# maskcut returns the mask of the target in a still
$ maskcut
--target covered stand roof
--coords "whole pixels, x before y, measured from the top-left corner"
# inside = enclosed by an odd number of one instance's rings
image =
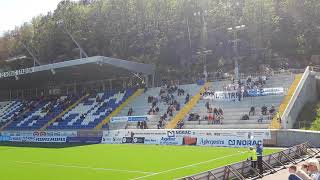
[[[91,80],[108,79],[115,79],[122,75],[129,75],[129,72],[140,73],[147,75],[154,75],[155,69],[155,65],[146,64],[124,60],[113,58],[101,56],[95,56],[93,57],[83,58],[50,64],[37,66],[29,68],[21,69],[5,72],[0,73],[0,89],[31,87],[37,86],[41,84],[64,82],[81,81]]]

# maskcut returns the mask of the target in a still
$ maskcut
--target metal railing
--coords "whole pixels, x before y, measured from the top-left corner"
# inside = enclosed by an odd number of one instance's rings
[[[297,164],[299,159],[304,160],[313,157],[320,152],[312,148],[312,146],[307,142],[299,145],[297,145],[279,152],[264,156],[263,159],[263,163],[264,175],[274,173],[279,169],[284,169],[286,163],[290,163]],[[238,179],[242,180],[248,178],[258,178],[263,176],[257,170],[251,167],[251,161],[243,161],[237,163],[228,165],[208,171],[197,174],[191,176],[180,178],[180,180],[221,180]]]

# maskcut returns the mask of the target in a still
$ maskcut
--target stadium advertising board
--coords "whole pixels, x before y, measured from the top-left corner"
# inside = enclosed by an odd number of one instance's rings
[[[247,90],[248,94],[248,96],[252,97],[259,96],[277,95],[281,95],[284,94],[284,88],[280,87],[276,88],[269,88],[253,89]]]
[[[102,137],[67,137],[66,142],[69,143],[74,143],[89,144],[96,144],[101,143]]]
[[[76,137],[77,135],[77,131],[5,131],[1,133],[6,136],[50,136],[57,136],[72,137]]]
[[[263,139],[253,138],[255,139],[243,138],[225,137],[198,137],[197,140],[197,145],[202,146],[214,146],[233,147],[243,147],[254,146],[259,143],[263,144]]]
[[[152,118],[154,117],[151,115],[146,115],[144,116],[129,116],[113,117],[111,118],[111,122],[132,122],[147,121]]]
[[[162,130],[154,129],[150,129],[144,130],[135,129],[131,130],[126,130],[104,131],[102,141],[102,143],[112,144],[131,143],[155,144],[164,145],[188,145],[211,146],[240,147],[244,147],[254,145],[258,142],[262,142],[264,138],[265,139],[271,139],[271,134],[269,130],[204,130],[190,130],[184,129],[180,130],[174,129],[169,130],[161,129]]]
[[[48,142],[57,143],[65,143],[67,138],[67,137],[58,136],[44,137],[27,136],[10,136],[9,141],[12,142],[33,142],[50,143]]]

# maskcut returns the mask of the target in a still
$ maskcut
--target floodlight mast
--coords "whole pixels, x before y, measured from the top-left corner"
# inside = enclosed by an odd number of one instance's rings
[[[63,29],[69,36],[79,49],[80,51],[80,58],[83,58],[83,56],[86,58],[88,58],[88,55],[87,54],[80,45],[75,39],[65,26],[64,22],[63,20],[59,20],[58,22],[57,20],[57,25]]]
[[[42,65],[38,59],[37,58],[25,44],[21,41],[20,41],[22,45],[32,57],[34,61],[33,67],[34,66],[36,65],[37,62],[38,65]]]
[[[20,39],[19,35],[20,34],[16,32],[16,33],[13,34],[13,35],[21,44],[27,51],[31,56],[32,57],[34,62],[33,66],[35,67],[36,63],[39,65],[42,65],[39,60],[32,52],[24,42]]]

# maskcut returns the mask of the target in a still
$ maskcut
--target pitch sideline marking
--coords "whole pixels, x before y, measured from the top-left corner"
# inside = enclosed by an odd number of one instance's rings
[[[32,162],[24,161],[13,161],[16,163],[22,164],[26,164],[43,165],[47,166],[62,167],[70,168],[87,169],[93,170],[110,171],[115,171],[122,172],[135,173],[150,174],[154,174],[154,172],[139,171],[131,170],[116,169],[106,168],[99,168],[87,166],[70,165],[57,164],[45,163]]]
[[[197,165],[204,164],[218,160],[238,155],[245,153],[246,152],[241,152],[239,153],[233,154],[217,158],[212,159],[205,161],[201,162],[188,165],[179,167],[177,168],[167,170],[159,172],[146,175],[131,179],[131,180],[135,180],[144,178],[157,175],[160,174],[161,174],[177,170],[182,169],[189,167],[192,167]]]

